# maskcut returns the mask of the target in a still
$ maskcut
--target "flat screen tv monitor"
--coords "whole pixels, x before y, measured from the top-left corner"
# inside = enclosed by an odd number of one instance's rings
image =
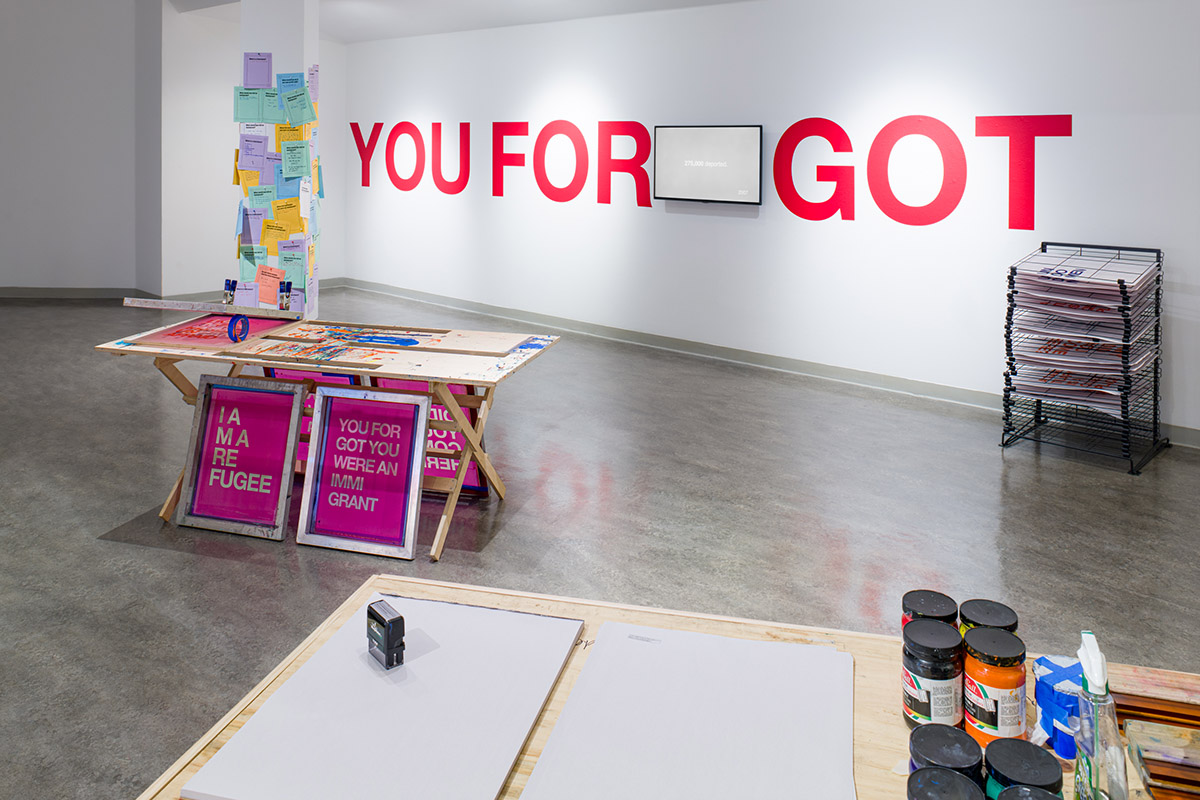
[[[762,143],[762,125],[732,126],[655,126],[654,157],[654,199],[733,203],[761,205]]]

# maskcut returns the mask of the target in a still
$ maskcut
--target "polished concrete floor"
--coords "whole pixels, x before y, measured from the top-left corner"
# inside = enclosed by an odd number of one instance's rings
[[[1073,652],[1081,628],[1095,629],[1111,660],[1200,672],[1200,562],[1195,553],[1200,494],[1200,451],[1171,447],[1135,478],[1116,462],[1098,462],[1026,443],[1002,451],[995,412],[572,334],[500,388],[487,431],[488,448],[508,486],[509,498],[463,501],[441,562],[427,560],[439,506],[424,500],[417,559],[408,562],[164,525],[155,515],[182,462],[193,412],[147,359],[96,354],[92,345],[183,318],[181,314],[123,308],[115,301],[0,300],[0,736],[0,798],[128,798],[136,796],[368,576],[382,572],[626,603],[894,634],[904,590],[936,587],[959,599],[990,597],[1014,606],[1031,651]],[[479,329],[528,330],[530,325],[342,288],[322,294],[323,318]]]

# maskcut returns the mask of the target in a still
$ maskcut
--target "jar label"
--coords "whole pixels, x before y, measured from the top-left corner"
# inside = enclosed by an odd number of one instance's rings
[[[959,677],[943,680],[924,678],[914,674],[902,665],[903,707],[904,714],[912,721],[918,724],[939,723],[954,726],[963,720],[963,704],[962,683]]]
[[[1026,729],[1026,700],[1024,684],[1012,689],[993,687],[979,682],[966,675],[964,679],[963,707],[967,724],[979,731],[994,737],[1007,738],[1023,737]]]

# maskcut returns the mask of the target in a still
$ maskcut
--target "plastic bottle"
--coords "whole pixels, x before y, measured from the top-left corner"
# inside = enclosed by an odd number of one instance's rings
[[[1075,792],[1077,800],[1128,800],[1128,786],[1124,753],[1119,732],[1114,703],[1108,689],[1106,659],[1100,651],[1094,633],[1084,630],[1078,656],[1083,667],[1082,689],[1080,693],[1078,725],[1074,728],[1077,751],[1075,778]]]

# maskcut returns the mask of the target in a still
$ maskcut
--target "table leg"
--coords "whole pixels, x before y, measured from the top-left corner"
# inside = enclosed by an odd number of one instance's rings
[[[439,560],[470,462],[474,460],[479,466],[486,480],[494,487],[499,498],[503,500],[505,493],[505,487],[486,453],[483,449],[481,437],[494,396],[494,387],[488,387],[483,396],[483,401],[477,413],[475,426],[471,424],[446,383],[430,382],[431,390],[439,403],[445,407],[465,440],[451,488],[446,501],[431,550],[431,560]]]
[[[464,453],[460,460],[453,481],[453,485],[447,498],[431,550],[430,556],[432,561],[438,561],[446,541],[451,520],[463,485],[470,460]]]
[[[181,359],[157,358],[153,361],[155,366],[181,393],[185,401],[190,405],[195,405],[197,396],[197,387],[175,366]]]
[[[494,488],[502,501],[507,489],[482,445],[481,436],[494,398],[494,387],[487,387],[484,396],[484,401],[478,412],[476,425],[472,426],[461,408],[445,383],[432,382],[431,387],[439,403],[445,407],[466,441],[462,458],[474,459]]]
[[[162,507],[158,516],[165,522],[169,522],[180,499],[182,486],[185,471],[181,470],[177,479],[174,484],[172,489]]]

